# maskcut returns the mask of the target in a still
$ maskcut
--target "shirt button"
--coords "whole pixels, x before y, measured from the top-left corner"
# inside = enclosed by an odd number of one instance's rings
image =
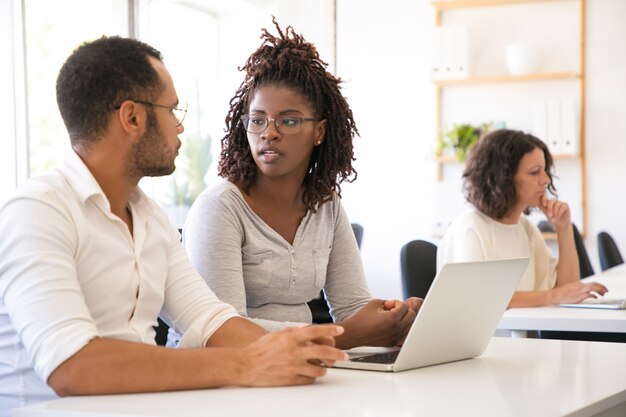
[[[292,284],[295,284],[297,282],[294,280],[293,279]]]

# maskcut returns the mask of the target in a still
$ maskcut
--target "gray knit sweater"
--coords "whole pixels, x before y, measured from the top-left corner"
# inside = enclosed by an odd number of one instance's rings
[[[359,251],[350,223],[337,196],[320,207],[316,213],[308,212],[299,226],[292,246],[251,210],[237,187],[224,179],[218,185],[203,192],[196,200],[188,216],[184,229],[184,244],[193,265],[220,299],[233,305],[242,316],[248,317],[269,331],[275,331],[291,325],[312,322],[311,313],[306,303],[315,297],[323,287],[331,308],[331,313],[337,323],[353,315],[371,299],[365,279]]]

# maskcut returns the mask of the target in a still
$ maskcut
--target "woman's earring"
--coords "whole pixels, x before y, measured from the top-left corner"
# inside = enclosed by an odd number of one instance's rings
[[[316,141],[316,146],[319,146],[322,142],[323,141],[320,140]]]

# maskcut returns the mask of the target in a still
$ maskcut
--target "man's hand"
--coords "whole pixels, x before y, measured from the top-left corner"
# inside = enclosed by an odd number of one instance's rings
[[[330,325],[318,326],[313,325],[299,328],[289,328],[279,332],[265,335],[242,350],[243,360],[242,379],[242,385],[251,386],[271,386],[300,385],[313,383],[315,379],[326,374],[326,369],[323,365],[330,366],[338,360],[347,360],[347,354],[334,347],[334,337],[342,334],[344,330],[341,326]]]

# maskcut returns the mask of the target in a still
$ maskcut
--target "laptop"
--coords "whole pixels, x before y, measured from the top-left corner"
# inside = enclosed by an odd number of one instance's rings
[[[354,349],[348,352],[350,356],[349,360],[336,362],[334,367],[343,368],[395,372],[476,357],[484,352],[528,265],[529,258],[499,260],[445,264],[435,278],[402,347],[373,354]]]
[[[597,298],[590,298],[586,299],[579,303],[561,303],[560,306],[562,307],[579,308],[585,308],[608,309],[619,310],[626,309],[626,298],[616,298],[601,297]]]

